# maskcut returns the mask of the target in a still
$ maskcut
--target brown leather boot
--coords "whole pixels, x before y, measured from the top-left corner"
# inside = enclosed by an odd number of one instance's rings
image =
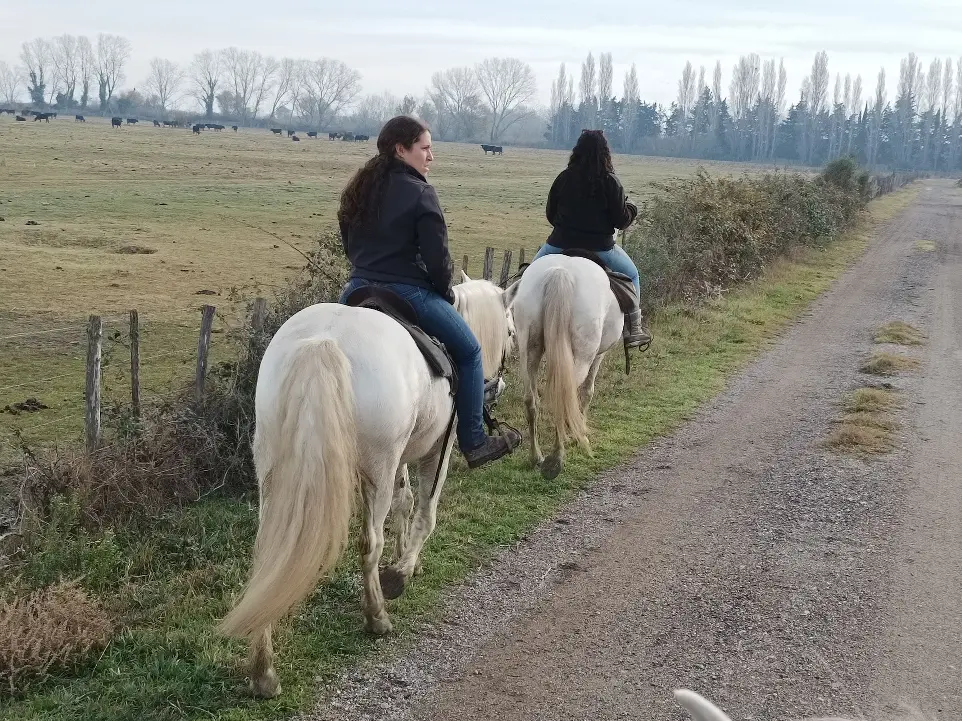
[[[477,448],[462,452],[468,464],[469,468],[474,469],[512,453],[521,443],[521,435],[512,429],[505,428],[502,435],[488,436],[483,444]]]
[[[642,315],[640,309],[635,309],[630,312],[625,314],[625,329],[623,335],[626,347],[631,348],[635,348],[652,343],[652,337],[649,331],[645,328]]]

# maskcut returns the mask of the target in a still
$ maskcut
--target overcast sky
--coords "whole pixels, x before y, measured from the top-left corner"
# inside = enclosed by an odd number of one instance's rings
[[[620,97],[623,75],[632,62],[637,63],[642,98],[667,104],[675,97],[678,77],[686,61],[706,66],[709,83],[715,60],[722,60],[726,95],[732,66],[740,54],[756,52],[763,58],[784,58],[788,72],[788,95],[792,103],[817,51],[828,50],[830,71],[863,75],[866,97],[871,94],[880,65],[889,72],[889,99],[894,93],[900,58],[910,51],[919,54],[926,67],[933,57],[962,57],[962,0],[806,0],[799,2],[748,0],[601,0],[591,3],[558,0],[487,0],[482,3],[436,0],[409,3],[375,0],[111,0],[0,0],[0,60],[19,65],[20,44],[37,36],[119,34],[131,40],[133,51],[124,88],[143,86],[150,58],[160,56],[185,64],[201,49],[237,46],[276,56],[341,59],[361,72],[364,92],[422,95],[433,71],[473,63],[491,56],[515,56],[531,64],[538,81],[538,101],[547,105],[551,83],[562,61],[577,74],[587,53],[611,52],[615,61],[615,91]]]

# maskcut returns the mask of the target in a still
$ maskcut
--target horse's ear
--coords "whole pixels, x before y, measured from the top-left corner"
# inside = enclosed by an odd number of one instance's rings
[[[694,721],[731,721],[727,715],[712,703],[698,694],[688,689],[675,689],[674,694],[676,699],[691,715]]]
[[[519,288],[520,283],[515,282],[507,287],[502,294],[502,301],[505,308],[510,308]]]
[[[469,282],[471,279],[463,269],[461,271],[461,278],[462,282]]]

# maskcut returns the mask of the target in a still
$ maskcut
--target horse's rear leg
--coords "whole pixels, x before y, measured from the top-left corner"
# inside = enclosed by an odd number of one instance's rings
[[[402,556],[409,531],[414,505],[414,496],[411,487],[407,465],[403,464],[399,467],[395,480],[394,495],[391,510],[391,520],[392,532],[395,536],[396,548],[394,558],[395,562]]]
[[[271,627],[269,626],[252,639],[250,649],[250,676],[253,693],[258,697],[269,698],[277,696],[281,691],[280,682],[273,665],[273,651],[271,637]]]
[[[382,573],[382,581],[385,595],[389,598],[395,598],[401,595],[405,586],[417,569],[421,552],[425,543],[435,528],[438,501],[446,478],[453,438],[442,454],[440,443],[428,457],[423,458],[419,464],[418,493],[417,505],[403,554],[394,566]],[[438,480],[433,498],[431,493],[436,476]]]
[[[542,464],[544,458],[539,445],[537,429],[539,413],[538,400],[537,379],[544,349],[539,345],[529,340],[521,346],[521,359],[523,370],[523,385],[526,413],[529,429],[529,436],[531,443],[530,459],[533,466],[537,468]]]
[[[579,401],[583,412],[586,413],[591,402],[595,391],[595,381],[604,357],[603,353],[595,357],[590,366],[585,380],[579,388]],[[590,455],[591,452],[590,444],[586,438],[581,444]]]
[[[396,465],[389,469],[381,468],[369,475],[364,474],[361,481],[364,510],[363,528],[360,539],[360,546],[365,595],[364,608],[366,627],[370,632],[379,635],[387,634],[393,629],[385,607],[385,599],[378,576],[379,563],[384,549],[384,524],[392,505],[394,482],[397,471]]]

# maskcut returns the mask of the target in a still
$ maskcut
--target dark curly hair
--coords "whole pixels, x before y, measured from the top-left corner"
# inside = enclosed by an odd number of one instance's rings
[[[398,144],[409,150],[428,129],[422,122],[409,116],[401,115],[390,119],[382,128],[377,139],[378,154],[367,162],[350,180],[341,195],[337,217],[340,224],[350,227],[356,227],[371,219],[375,212],[384,186],[384,182],[393,164],[400,161],[396,160],[396,148]]]
[[[575,145],[569,158],[568,167],[578,173],[587,183],[593,194],[603,187],[603,183],[608,174],[613,174],[614,170],[609,146],[603,131],[584,129]]]

